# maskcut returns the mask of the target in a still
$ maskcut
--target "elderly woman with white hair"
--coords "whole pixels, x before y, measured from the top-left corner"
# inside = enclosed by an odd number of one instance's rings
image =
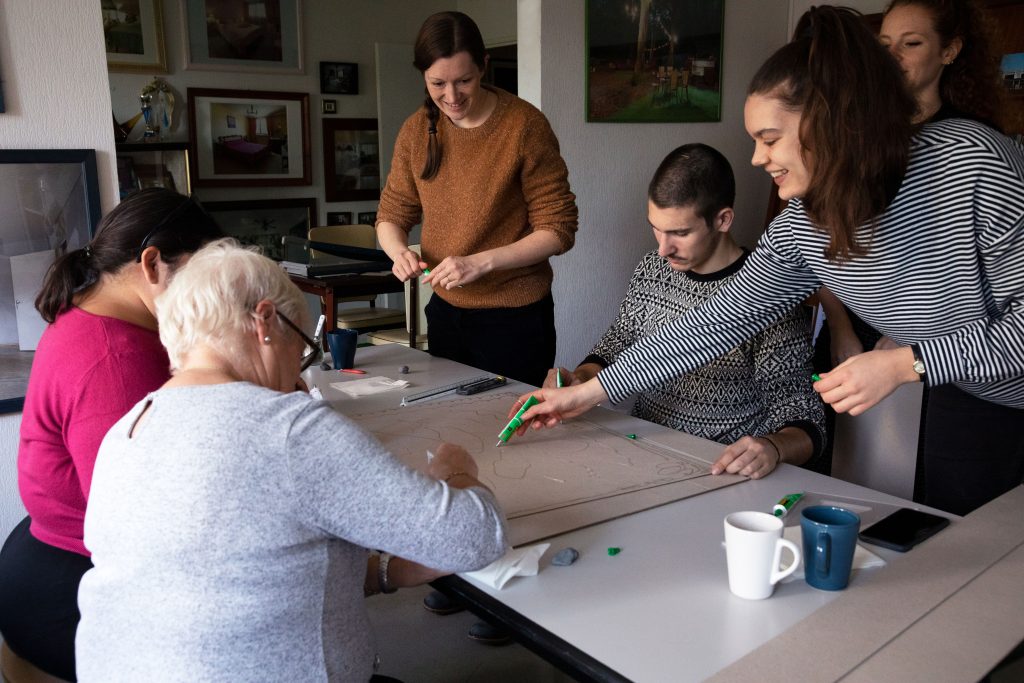
[[[297,680],[370,681],[376,659],[363,596],[424,582],[446,573],[479,569],[501,556],[506,548],[505,522],[492,494],[476,479],[477,467],[464,448],[442,443],[427,476],[403,465],[357,425],[306,394],[293,391],[301,371],[315,359],[316,343],[301,331],[309,323],[302,295],[277,264],[226,239],[197,251],[156,304],[161,336],[171,361],[173,379],[138,403],[108,434],[99,451],[85,523],[85,542],[96,566],[84,576],[78,596],[82,617],[75,642],[79,680]]]

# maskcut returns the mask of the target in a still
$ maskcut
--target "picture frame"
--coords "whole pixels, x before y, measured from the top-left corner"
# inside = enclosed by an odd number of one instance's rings
[[[724,0],[661,0],[657,3],[626,3],[610,0],[586,0],[586,121],[614,123],[716,122],[721,120],[722,82],[722,60],[724,40]]]
[[[373,211],[369,212],[358,212],[357,224],[364,225],[369,225],[374,226],[376,222],[377,211]]]
[[[296,74],[303,74],[302,23],[301,0],[181,0],[185,62],[185,68],[189,70],[209,70]]]
[[[226,234],[237,239],[242,243],[260,247],[264,255],[275,260],[283,260],[284,248],[281,238],[287,235],[307,240],[309,228],[314,225],[318,217],[315,197],[277,199],[203,202],[203,207],[214,219]]]
[[[133,3],[137,10],[137,14],[126,9],[126,4],[107,0],[100,0],[103,23],[108,71],[115,72],[161,74],[168,73],[163,29],[161,0],[137,0]]]
[[[344,119],[340,118],[322,118],[325,198],[327,202],[340,201],[375,200],[379,199],[381,188],[379,149],[379,139],[377,119],[365,118]]]
[[[309,95],[305,93],[189,88],[187,92],[189,121],[190,170],[193,186],[218,187],[263,186],[298,186],[312,184],[309,121]],[[229,128],[229,115],[237,120],[236,128]]]
[[[350,211],[329,211],[326,215],[326,225],[352,225],[353,213]]]
[[[90,149],[0,149],[0,413],[19,412],[22,408],[35,347],[47,324],[32,306],[47,271],[56,257],[85,245],[94,234],[102,214],[95,150]]]
[[[322,102],[322,114],[337,114],[337,100],[331,99],[323,99]]]
[[[338,94],[353,95],[358,94],[358,64],[343,62],[321,62],[319,63],[320,83],[320,93],[325,94]]]

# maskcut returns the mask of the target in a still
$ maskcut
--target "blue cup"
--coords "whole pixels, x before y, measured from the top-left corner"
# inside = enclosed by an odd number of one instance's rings
[[[327,332],[327,339],[334,369],[353,369],[358,336],[358,331],[351,329],[337,329]]]
[[[805,578],[808,584],[821,590],[841,590],[848,586],[860,524],[860,516],[850,511],[836,506],[812,506],[804,509],[801,514],[801,523]]]

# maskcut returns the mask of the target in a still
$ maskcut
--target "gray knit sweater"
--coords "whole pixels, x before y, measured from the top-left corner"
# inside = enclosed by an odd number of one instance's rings
[[[819,456],[824,442],[824,415],[820,397],[813,391],[809,323],[798,309],[792,309],[773,325],[753,335],[737,347],[689,373],[682,374],[639,394],[632,412],[637,417],[728,445],[745,436],[762,436],[792,425],[805,431],[815,444],[811,462]],[[628,348],[699,305],[731,281],[742,268],[748,253],[718,272],[703,275],[676,271],[654,250],[641,260],[634,272],[618,316],[584,361],[608,367]]]
[[[95,566],[82,580],[78,597],[82,616],[75,645],[80,681],[368,681],[373,669],[374,649],[362,592],[369,548],[378,548],[449,572],[479,569],[502,555],[506,546],[505,523],[493,497],[485,489],[456,490],[400,464],[371,436],[321,402],[299,393],[283,394],[242,382],[166,389],[150,394],[112,428],[99,450],[85,522],[85,542]],[[129,431],[148,402],[153,406],[130,439]]]

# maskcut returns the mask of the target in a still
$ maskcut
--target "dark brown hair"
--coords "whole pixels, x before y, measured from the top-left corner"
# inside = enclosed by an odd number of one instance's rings
[[[694,213],[704,219],[709,228],[714,228],[714,219],[721,209],[732,207],[735,199],[735,184],[734,175],[728,160],[719,152],[706,144],[694,143],[680,146],[668,154],[658,167],[649,185],[648,197],[654,205],[661,209],[671,208],[694,207]]]
[[[434,14],[427,18],[419,30],[414,47],[414,65],[422,74],[439,59],[448,58],[462,52],[468,52],[473,61],[482,72],[486,66],[486,51],[482,37],[477,26],[469,16],[461,12],[447,11]],[[428,117],[428,151],[426,163],[421,173],[421,178],[427,180],[436,176],[442,160],[442,151],[437,140],[437,126],[440,115],[440,111],[430,96],[429,92],[425,87],[426,99],[424,104]]]
[[[801,201],[815,226],[831,235],[826,257],[841,261],[866,252],[867,245],[855,242],[855,229],[883,214],[898,192],[907,166],[916,103],[907,90],[902,72],[893,57],[883,48],[858,12],[847,8],[824,6],[811,8],[799,21],[793,41],[779,49],[757,71],[747,93],[774,98],[790,111],[801,112],[799,135],[810,177],[809,186]]]
[[[945,49],[955,38],[960,38],[962,46],[955,60],[944,68],[939,83],[940,100],[962,115],[994,127],[997,123],[997,114],[1003,94],[999,64],[991,48],[993,39],[991,27],[983,10],[972,0],[893,0],[885,10],[886,15],[895,7],[914,6],[923,8],[931,15],[933,27]]]
[[[162,188],[149,188],[132,193],[102,219],[93,238],[85,247],[67,253],[57,258],[48,270],[42,287],[34,303],[44,320],[51,323],[63,312],[72,307],[76,295],[94,285],[103,273],[115,273],[126,265],[138,260],[144,248],[150,246],[158,248],[161,260],[173,268],[182,256],[197,251],[203,244],[223,236],[221,229],[195,200]]]

